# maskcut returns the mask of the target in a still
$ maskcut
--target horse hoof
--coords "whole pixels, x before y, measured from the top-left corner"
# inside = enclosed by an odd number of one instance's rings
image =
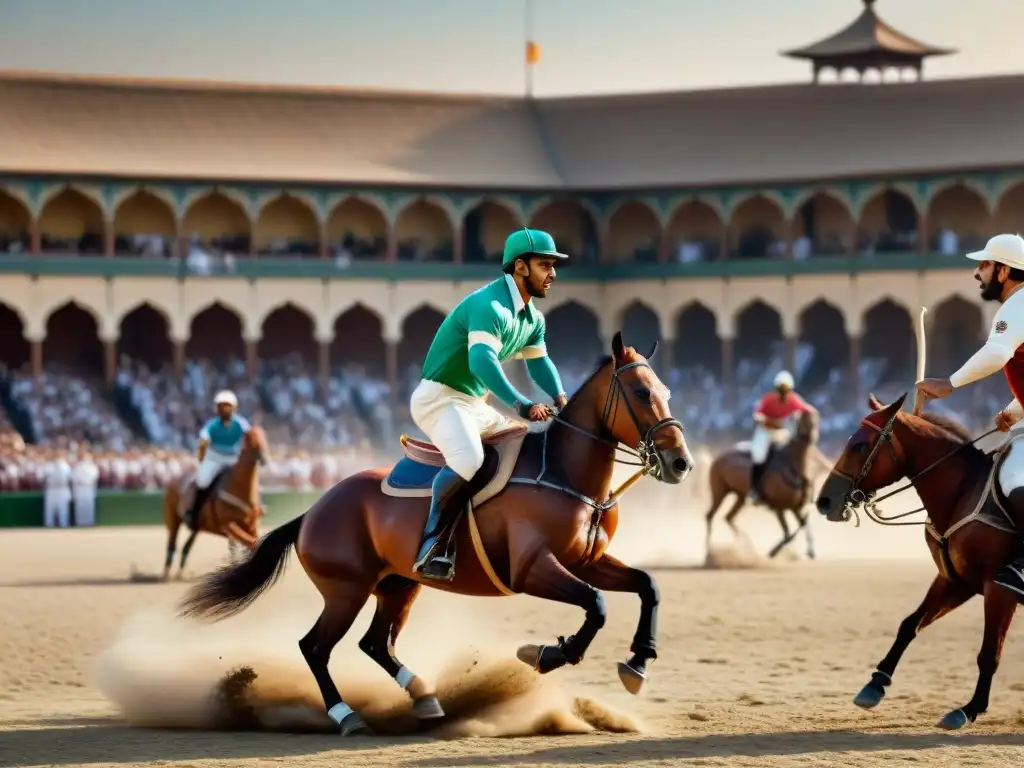
[[[647,677],[643,674],[634,669],[628,664],[624,662],[619,662],[617,666],[619,680],[630,694],[635,695],[639,694],[645,684]]]
[[[869,683],[857,694],[853,701],[855,705],[863,709],[872,709],[878,705],[884,697],[885,692],[877,687]]]
[[[413,704],[413,714],[420,720],[441,718],[445,716],[443,709],[435,695],[429,695],[416,700]]]
[[[528,644],[520,647],[517,651],[517,657],[520,661],[529,666],[541,674],[545,674],[566,665],[567,660],[559,647],[553,646]]]
[[[368,736],[374,734],[370,728],[361,717],[358,713],[353,712],[344,718],[340,725],[340,732],[342,737],[363,736]]]
[[[969,724],[970,720],[963,710],[958,709],[950,712],[938,722],[938,727],[944,730],[958,730]]]

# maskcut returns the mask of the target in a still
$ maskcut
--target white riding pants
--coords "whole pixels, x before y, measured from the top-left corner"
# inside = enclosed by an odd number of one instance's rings
[[[1007,455],[999,471],[998,479],[1002,492],[1008,496],[1014,490],[1024,487],[1024,426],[1012,429],[1003,445],[1008,441],[1013,441],[1008,450]]]
[[[91,526],[95,524],[95,510],[97,493],[95,485],[90,484],[88,485],[74,485],[73,490],[73,494],[76,526]]]
[[[234,465],[236,461],[236,457],[218,453],[208,449],[205,455],[198,467],[196,477],[196,483],[198,488],[207,488],[213,481],[217,475],[222,469],[230,467]]]
[[[753,463],[760,464],[765,462],[772,444],[783,442],[788,438],[788,431],[784,429],[776,430],[769,429],[763,425],[759,424],[755,426],[754,433],[750,445],[750,452]]]
[[[511,427],[511,421],[488,405],[484,399],[472,397],[439,383],[423,379],[411,394],[410,407],[412,419],[442,453],[450,468],[466,481],[471,480],[484,463],[484,452],[481,437]]]

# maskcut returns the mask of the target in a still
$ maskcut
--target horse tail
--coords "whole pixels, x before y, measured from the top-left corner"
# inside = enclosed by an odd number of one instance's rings
[[[304,516],[304,514],[273,530],[262,539],[245,560],[233,565],[224,566],[208,575],[190,591],[181,604],[180,616],[211,619],[217,621],[239,613],[246,608],[275,583],[284,572],[290,547],[296,543]]]

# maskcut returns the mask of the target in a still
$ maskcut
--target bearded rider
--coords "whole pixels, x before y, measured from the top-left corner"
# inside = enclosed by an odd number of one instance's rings
[[[556,368],[546,353],[544,318],[531,299],[545,297],[556,275],[555,263],[568,257],[557,250],[553,238],[546,232],[524,228],[507,236],[502,263],[503,276],[466,296],[443,321],[425,357],[421,381],[410,397],[411,418],[443,454],[446,463],[433,481],[431,505],[413,570],[420,578],[447,582],[454,578],[454,561],[438,546],[440,537],[466,502],[465,489],[484,463],[483,436],[507,429],[512,423],[485,402],[490,391],[526,421],[546,421],[555,414],[549,405],[533,402],[511,385],[500,364],[513,356],[524,358],[532,381],[561,409],[568,401]]]
[[[785,421],[795,414],[816,410],[794,391],[794,379],[788,371],[783,370],[777,374],[773,382],[774,389],[762,397],[753,415],[755,427],[750,447],[752,465],[747,502],[758,505],[762,499],[761,483],[771,445],[786,434]]]
[[[1024,413],[1024,293],[1020,290],[1024,282],[1024,240],[1018,235],[1003,234],[990,238],[984,250],[967,254],[967,258],[980,262],[973,275],[979,283],[982,300],[999,302],[1001,306],[994,316],[988,340],[962,367],[948,378],[926,378],[916,384],[918,395],[926,399],[946,398],[955,389],[988,376],[1002,369],[1014,398],[1006,407],[995,415],[995,426],[1002,432],[1019,432],[1017,425]],[[1015,440],[1011,445],[999,472],[999,486],[1009,502],[1008,510],[1018,531],[1024,536],[1024,445]],[[1020,603],[1024,604],[1024,550],[996,574],[994,582],[1014,593]]]

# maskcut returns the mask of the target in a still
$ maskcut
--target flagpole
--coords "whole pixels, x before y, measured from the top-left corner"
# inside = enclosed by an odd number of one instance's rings
[[[524,59],[525,73],[525,92],[527,98],[532,98],[533,92],[533,65],[530,52],[533,41],[533,0],[524,0],[525,32]]]

